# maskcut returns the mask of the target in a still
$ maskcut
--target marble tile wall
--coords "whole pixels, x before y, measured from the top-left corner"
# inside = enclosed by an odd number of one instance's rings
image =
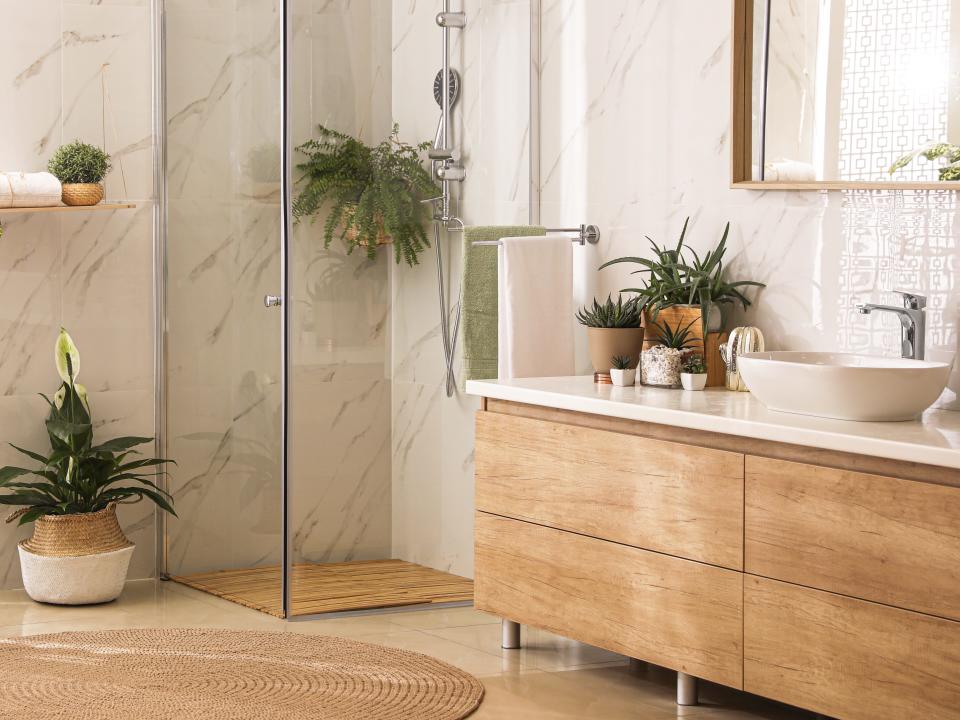
[[[462,575],[472,575],[473,489],[473,415],[478,401],[461,394],[447,399],[444,389],[444,363],[439,327],[435,255],[428,251],[417,268],[392,267],[391,329],[392,333],[393,421],[392,450],[393,482],[393,546],[395,556]],[[462,74],[462,92],[454,113],[455,136],[463,152],[468,178],[458,190],[458,212],[466,224],[526,224],[529,213],[529,0],[467,0],[453,9],[464,8],[469,20],[465,30],[452,32],[451,65]],[[432,97],[432,79],[441,66],[441,33],[433,18],[442,7],[441,1],[393,0],[393,114],[407,140],[433,139],[440,112]],[[461,256],[461,235],[451,234],[442,237],[446,270],[454,280],[452,294],[455,303]]]
[[[928,350],[932,356],[956,351],[958,314],[956,200],[951,193],[839,192],[760,192],[729,189],[730,115],[730,59],[729,6],[709,0],[666,2],[543,0],[543,63],[542,214],[545,222],[577,222],[582,215],[599,224],[604,234],[600,245],[579,251],[584,270],[592,275],[598,295],[629,286],[627,270],[619,266],[592,273],[605,259],[646,251],[645,234],[662,241],[676,238],[686,216],[690,216],[692,246],[703,251],[718,240],[725,222],[731,221],[730,274],[767,283],[754,307],[733,319],[762,327],[769,348],[847,350],[896,355],[899,351],[899,324],[890,317],[857,315],[852,308],[857,301],[895,299],[884,292],[895,288],[916,289],[930,296]]]
[[[279,126],[279,3],[167,1],[170,198],[168,292],[169,391],[168,422],[171,452],[181,463],[175,493],[182,518],[170,525],[170,570],[182,573],[277,563],[280,558],[280,312],[263,308],[264,294],[278,294],[280,281]],[[390,385],[388,369],[387,309],[389,282],[386,256],[371,263],[358,253],[347,255],[339,244],[323,249],[322,219],[316,224],[304,223],[295,227],[288,306],[292,314],[290,400],[291,485],[294,561],[334,561],[390,556]],[[294,4],[293,85],[292,107],[295,142],[307,140],[317,122],[376,141],[390,130],[390,13],[377,1],[302,0]]]
[[[53,392],[58,384],[51,353],[59,326],[68,327],[82,354],[82,382],[89,388],[97,436],[154,435],[152,265],[154,195],[152,165],[150,10],[148,0],[116,0],[105,4],[96,0],[0,0],[0,17],[9,31],[0,47],[0,103],[5,109],[0,138],[0,169],[40,171],[59,144],[79,139],[99,145],[104,141],[101,94],[103,73],[108,91],[106,148],[114,157],[114,169],[106,180],[107,199],[129,199],[139,206],[134,210],[63,215],[16,215],[3,217],[4,235],[0,245],[0,423],[3,430],[0,464],[23,461],[5,442],[43,449],[48,444],[42,423],[46,409],[37,392]],[[130,576],[147,577],[154,573],[154,512],[149,505],[121,508],[121,523],[137,545]],[[15,539],[30,531],[0,524],[0,589],[20,585]]]

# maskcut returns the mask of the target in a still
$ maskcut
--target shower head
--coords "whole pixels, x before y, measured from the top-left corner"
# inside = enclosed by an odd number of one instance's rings
[[[457,102],[460,92],[460,77],[458,71],[449,68],[448,91],[449,102],[451,107]],[[443,78],[443,72],[441,69],[435,77],[433,84],[433,92],[436,103],[441,107],[443,98],[442,94]]]

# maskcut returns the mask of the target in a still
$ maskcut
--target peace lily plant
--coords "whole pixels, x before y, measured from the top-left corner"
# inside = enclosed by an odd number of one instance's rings
[[[141,458],[134,448],[152,442],[154,438],[126,436],[95,444],[89,397],[84,387],[77,383],[80,366],[79,351],[66,330],[61,329],[55,347],[55,363],[62,384],[52,399],[42,394],[50,409],[44,426],[51,446],[45,454],[10,445],[40,465],[33,469],[9,465],[0,469],[0,504],[21,507],[7,518],[7,522],[35,523],[33,537],[19,544],[25,590],[36,600],[66,604],[112,601],[122,589],[133,545],[123,534],[116,517],[116,505],[150,500],[165,511],[175,515],[171,496],[155,482],[170,461],[158,458]]]

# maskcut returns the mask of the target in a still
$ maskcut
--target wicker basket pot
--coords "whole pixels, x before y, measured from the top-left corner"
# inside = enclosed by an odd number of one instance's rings
[[[134,546],[123,533],[117,520],[115,503],[105,509],[92,513],[44,516],[35,521],[33,537],[18,544],[24,588],[34,601],[57,604],[76,605],[106,602],[116,599],[122,591]]]
[[[104,199],[104,190],[102,185],[98,183],[76,183],[72,184],[63,184],[62,189],[62,197],[63,203],[69,206],[90,206],[98,204]]]
[[[380,246],[393,243],[393,238],[385,230],[382,215],[376,213],[375,218],[377,226],[377,235],[376,244]],[[369,245],[368,241],[362,241],[358,240],[358,232],[355,227],[351,226],[346,229],[345,237],[351,244],[364,247]],[[350,206],[344,210],[343,220],[344,224],[351,222],[356,211],[356,206]]]

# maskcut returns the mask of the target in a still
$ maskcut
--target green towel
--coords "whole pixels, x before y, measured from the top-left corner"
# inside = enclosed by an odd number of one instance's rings
[[[529,236],[543,236],[546,232],[545,227],[531,226],[475,226],[465,228],[463,235],[463,272],[461,296],[461,315],[463,346],[462,371],[460,375],[462,387],[466,380],[497,378],[498,372],[498,248],[494,246],[472,246],[474,241],[494,241],[506,237]]]

